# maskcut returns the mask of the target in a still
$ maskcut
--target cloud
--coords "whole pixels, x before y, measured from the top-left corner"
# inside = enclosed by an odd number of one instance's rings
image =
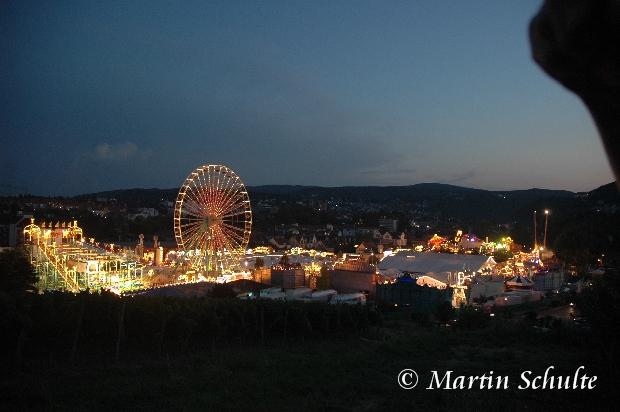
[[[135,143],[127,141],[127,142],[116,144],[100,143],[95,148],[95,158],[101,160],[124,160],[136,157],[147,157],[151,154],[150,150],[146,150],[140,151]]]
[[[404,161],[399,162],[384,160],[386,163],[373,167],[360,170],[359,174],[363,176],[363,181],[368,183],[385,185],[398,184],[412,184],[417,182],[418,177],[418,170],[415,168],[398,164],[399,163],[407,163]]]
[[[365,175],[391,176],[408,175],[414,175],[417,173],[417,169],[413,168],[396,166],[397,165],[388,165],[390,164],[374,168],[361,170],[359,173]]]
[[[476,176],[477,174],[475,170],[471,169],[458,174],[456,174],[447,179],[440,181],[442,183],[446,183],[453,184],[463,182],[468,180]]]

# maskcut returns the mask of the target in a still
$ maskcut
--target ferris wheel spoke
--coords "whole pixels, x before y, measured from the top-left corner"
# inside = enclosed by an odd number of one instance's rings
[[[201,223],[206,219],[202,217],[198,217],[191,215],[186,214],[185,216],[181,216],[178,220],[182,223],[180,224],[197,223]]]
[[[182,232],[186,234],[190,234],[196,231],[200,231],[200,225],[193,224],[189,224],[187,225],[183,225],[179,226],[182,230]]]
[[[197,217],[205,217],[205,213],[198,200],[189,195],[187,200],[186,198],[182,204],[182,211],[185,210],[187,214]]]
[[[186,185],[185,196],[186,197],[193,199],[195,202],[200,203],[200,197],[197,195],[195,187],[195,181],[198,177],[197,175],[195,178]]]
[[[233,238],[239,245],[243,245],[245,242],[246,238],[245,233],[239,232],[235,232],[235,231],[228,228],[222,228],[222,229],[226,234],[229,237]]]
[[[218,243],[221,245],[226,246],[225,243],[226,239],[224,234],[219,226],[215,226],[213,232],[214,233]]]
[[[243,208],[245,207],[244,202],[244,198],[243,193],[239,192],[238,192],[221,211],[220,213],[221,215],[225,215],[237,209]]]
[[[234,179],[232,175],[228,175],[227,177],[225,190],[224,190],[222,198],[224,199],[219,209],[220,213],[226,206],[234,196],[236,192],[237,192],[239,188],[236,179]]]
[[[185,210],[180,218],[182,220],[190,219],[199,220],[204,220],[204,217],[196,214],[193,211]]]
[[[242,248],[235,242],[230,238],[227,241],[227,245],[226,250],[231,254],[238,254],[241,249],[242,251]]]
[[[209,252],[209,251],[213,249],[213,247],[209,238],[207,235],[204,239],[204,250],[202,251],[203,259],[204,264],[206,272],[208,273],[212,272],[210,267],[212,262],[212,257]]]
[[[205,254],[206,250],[205,251],[207,244],[208,246],[209,233],[208,231],[204,231],[198,236],[197,241],[200,247],[201,251],[201,253]]]
[[[238,233],[234,232],[234,231],[224,227],[223,229],[222,227],[222,231],[225,231],[228,236],[229,237],[234,239],[238,241],[240,247],[244,242],[244,236],[243,236]]]
[[[197,235],[201,232],[200,228],[196,227],[189,227],[191,228],[186,228],[182,229],[181,236],[181,237],[184,241],[185,242],[189,239],[196,235]]]
[[[216,253],[220,251],[225,248],[225,245],[220,235],[217,231],[214,231],[213,236],[213,244],[214,248],[212,249],[217,252]]]
[[[194,225],[190,226],[184,226],[186,227],[180,226],[180,227],[184,235],[190,235],[194,233],[195,232],[199,232],[200,230],[200,225]]]
[[[213,181],[212,183],[213,171],[210,165],[207,169],[206,177],[206,181],[204,187],[205,189],[205,193],[207,193],[207,198],[211,207],[212,207],[215,200],[213,196]]]
[[[234,193],[238,188],[237,182],[230,173],[229,175],[224,175],[223,179],[224,183],[222,187],[222,197],[223,203],[219,206],[221,207],[227,202],[233,192]]]
[[[230,201],[229,196],[230,198],[230,191],[234,189],[234,188],[230,186],[230,184],[229,179],[225,177],[225,182],[224,180],[223,186],[220,191],[220,200],[217,209],[217,214],[219,215],[229,202]]]
[[[226,193],[228,182],[227,177],[220,173],[215,176],[215,184],[213,189],[215,198],[213,208],[213,213],[217,215],[222,207],[226,197]]]
[[[189,234],[185,236],[185,240],[184,244],[185,244],[191,249],[189,250],[193,250],[197,249],[196,245],[198,245],[201,234],[200,232],[195,232]]]
[[[245,229],[237,226],[231,225],[226,223],[222,223],[221,226],[226,229],[229,230],[236,231],[241,233],[245,232]]]
[[[201,209],[204,209],[204,205],[207,203],[204,195],[201,189],[201,173],[198,173],[196,177],[192,182],[191,187],[192,194],[194,199],[196,203],[200,205]]]
[[[235,190],[227,195],[226,199],[225,200],[222,204],[218,211],[220,215],[226,214],[230,209],[232,207],[239,205],[238,199],[241,197],[242,193],[237,189],[239,188],[235,188]]]
[[[193,250],[200,250],[200,254],[204,253],[203,247],[205,234],[203,233],[195,233],[192,238],[190,245]]]
[[[231,231],[225,230],[224,235],[229,239],[234,242],[237,247],[242,248],[243,244],[245,243],[244,241],[244,237]]]
[[[242,195],[243,187],[243,186],[238,185],[235,181],[233,184],[227,192],[225,197],[226,201],[224,206],[230,205],[241,193]]]
[[[236,231],[240,233],[244,233],[245,231],[245,225],[239,225],[239,223],[236,224],[231,222],[230,223],[226,222],[222,222],[221,225],[230,230]]]
[[[210,202],[211,200],[210,209],[210,213],[217,214],[218,209],[220,200],[219,197],[219,189],[218,187],[219,183],[218,176],[214,170],[214,173],[210,175],[210,182],[209,186],[210,194]]]
[[[223,226],[228,229],[233,230],[235,230],[241,233],[243,233],[245,232],[245,228],[243,228],[225,223],[222,223],[222,227]]]
[[[190,226],[186,226],[184,230],[185,234],[187,235],[191,235],[196,232],[201,232],[201,225],[192,225]],[[182,225],[181,227],[183,227]]]
[[[205,232],[201,225],[196,225],[198,226],[194,226],[186,230],[185,233],[190,236],[197,236]]]
[[[222,216],[219,216],[223,219],[231,218],[235,216],[245,215],[248,212],[244,209],[235,209],[234,211],[236,210],[236,213],[230,213],[226,215]]]
[[[205,205],[207,213],[211,213],[210,208],[211,210],[212,201],[209,196],[208,190],[207,179],[205,176],[204,171],[199,176],[199,180],[200,186],[198,189],[201,194],[203,201],[203,205]]]
[[[192,185],[196,194],[199,199],[201,206],[208,208],[209,202],[205,188],[206,187],[204,177],[204,172],[200,172],[197,176]]]
[[[227,197],[228,192],[232,189],[234,188],[234,182],[233,175],[227,172],[225,173],[224,173],[222,178],[223,184],[222,186],[224,198]]]
[[[221,193],[221,197],[222,201],[221,206],[226,202],[228,197],[231,190],[234,190],[234,182],[232,178],[232,174],[226,169],[222,174],[221,181],[222,183],[220,187]]]
[[[196,205],[204,215],[208,214],[208,210],[209,204],[207,198],[199,187],[197,187],[194,182],[191,194],[193,200]],[[199,176],[196,178],[198,179],[201,177]]]
[[[202,223],[205,219],[192,216],[185,216],[180,218],[179,219],[180,225],[182,226],[192,224],[198,224]]]
[[[231,252],[235,252],[243,249],[242,243],[243,243],[241,239],[237,239],[233,236],[229,236],[230,249],[229,249]]]
[[[203,220],[205,216],[203,216],[192,209],[191,208],[187,208],[183,211],[182,211],[180,219],[188,219]]]
[[[226,250],[230,252],[234,251],[238,249],[238,245],[229,237],[226,236],[220,229],[218,235],[219,238]]]
[[[224,249],[229,251],[233,249],[235,245],[227,235],[223,232],[221,228],[218,228],[217,233],[218,231],[218,238],[221,243],[224,247]]]
[[[221,186],[221,168],[218,169],[220,170],[216,170],[215,179],[214,192],[215,190],[215,200],[214,209],[215,213],[219,209],[222,198],[220,184]]]
[[[232,252],[233,251],[240,249],[240,245],[238,241],[233,237],[235,236],[230,236],[230,234],[226,234],[222,232],[221,235],[222,241],[226,244],[227,250]]]

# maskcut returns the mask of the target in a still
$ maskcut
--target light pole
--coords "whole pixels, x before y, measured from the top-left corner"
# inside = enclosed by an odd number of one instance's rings
[[[545,220],[544,235],[543,246],[546,250],[547,246],[546,245],[547,235],[548,219],[550,212],[547,208],[544,212],[545,216]]]
[[[538,249],[537,244],[537,212],[538,211],[534,210],[533,215],[533,219],[534,237],[534,250],[536,250]]]

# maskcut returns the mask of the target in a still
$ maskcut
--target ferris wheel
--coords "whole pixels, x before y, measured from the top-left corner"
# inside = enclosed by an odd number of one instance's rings
[[[174,214],[174,229],[177,245],[184,253],[192,267],[208,276],[216,276],[223,273],[238,270],[240,266],[240,261],[247,247],[251,231],[252,217],[249,197],[243,182],[230,168],[220,165],[204,165],[196,169],[187,177],[178,194]]]

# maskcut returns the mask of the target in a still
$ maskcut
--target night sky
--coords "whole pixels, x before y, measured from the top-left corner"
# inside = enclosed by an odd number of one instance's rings
[[[65,195],[133,187],[177,188],[192,169],[207,162],[231,166],[247,184],[360,185],[397,185],[437,182],[489,189],[547,188],[587,191],[614,180],[592,121],[580,100],[542,73],[530,57],[526,25],[541,4],[539,0],[465,1],[284,1],[280,2],[150,1],[33,2],[20,0],[0,4],[0,192],[22,191],[48,195]]]

